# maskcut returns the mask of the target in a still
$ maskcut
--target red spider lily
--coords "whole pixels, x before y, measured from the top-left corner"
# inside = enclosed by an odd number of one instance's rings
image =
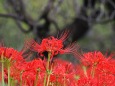
[[[11,68],[11,77],[16,80],[17,80],[19,84],[21,81],[23,86],[34,86],[35,80],[36,82],[36,77],[38,77],[37,84],[38,84],[42,83],[44,78],[43,78],[45,73],[44,62],[43,60],[39,59],[35,60],[29,62],[25,62],[21,64],[19,63],[15,63]],[[21,80],[20,76],[22,76],[22,82]],[[40,86],[39,84],[38,86]]]
[[[59,37],[61,38],[54,38],[53,36],[46,38],[42,40],[41,44],[39,44],[34,41],[30,41],[30,43],[26,43],[29,45],[30,49],[37,52],[42,55],[45,52],[50,52],[51,54],[51,58],[58,54],[63,54],[68,53],[76,55],[74,56],[78,56],[82,59],[78,59],[82,62],[81,63],[79,66],[78,64],[76,69],[73,64],[70,62],[65,61],[60,59],[54,59],[49,65],[48,63],[49,67],[47,70],[47,64],[48,60],[44,59],[45,60],[39,59],[35,59],[31,61],[25,61],[22,56],[22,54],[25,52],[19,52],[16,50],[12,48],[0,47],[0,55],[0,60],[4,58],[9,60],[9,62],[13,63],[12,65],[8,66],[10,69],[10,73],[8,72],[8,68],[4,68],[4,78],[6,83],[9,81],[8,74],[12,80],[18,86],[43,86],[44,84],[45,78],[46,80],[46,81],[45,85],[52,86],[87,86],[115,86],[115,60],[111,58],[113,57],[112,56],[108,56],[108,57],[104,55],[100,52],[99,51],[95,52],[92,52],[84,53],[83,56],[79,55],[78,51],[78,47],[75,43],[68,45],[65,49],[63,43],[67,37],[68,33],[64,33],[64,34]],[[2,57],[3,55],[3,58],[1,58]]]
[[[38,77],[37,82],[37,86],[41,86],[39,85],[43,86],[44,77],[46,72],[46,70],[44,66],[46,66],[46,62],[47,63],[45,60],[38,59],[28,62],[26,62],[22,64],[18,63],[15,63],[15,64],[11,66],[11,76],[13,79],[18,81],[19,84],[21,81],[20,74],[22,77],[22,81],[23,79],[22,84],[25,86],[25,85],[28,86],[34,86],[34,84],[36,80],[36,76]],[[71,84],[73,83],[71,82],[75,82],[75,79],[73,78],[75,74],[75,71],[73,65],[69,62],[68,62],[61,60],[55,60],[52,64],[52,70],[50,78],[50,83],[55,84],[53,85],[57,84],[63,86],[64,84],[64,83],[68,86],[76,86]],[[22,71],[22,75],[21,73]],[[37,71],[38,70],[40,71]]]
[[[102,85],[110,86],[114,86],[115,84],[115,75],[114,77],[115,73],[115,59],[114,61],[110,55],[108,58],[100,52],[89,52],[84,54],[84,58],[81,59],[81,64],[84,66],[81,68],[79,67],[77,68],[79,72],[77,73],[80,78],[78,80],[78,86],[84,85],[95,86],[104,86]]]
[[[83,54],[84,58],[82,58],[82,64],[88,66],[98,65],[98,64],[106,61],[110,58],[106,58],[101,52],[87,52],[89,53],[85,53],[84,56]]]
[[[60,59],[56,59],[55,61],[54,59],[54,62],[51,75],[50,80],[50,81],[56,85],[56,84],[60,86],[60,85],[64,85],[64,84],[68,86],[72,86],[72,84],[71,83],[76,80],[74,79],[75,71],[73,64],[72,66],[72,63],[65,61],[64,61]]]
[[[2,77],[2,82],[4,79],[7,84],[9,82],[8,79],[10,79],[9,75],[10,77],[10,72],[7,71],[11,69],[9,68],[16,63],[24,62],[25,61],[22,56],[22,53],[17,51],[18,50],[16,50],[12,48],[0,47],[0,64],[1,62],[0,66],[1,65],[3,66],[1,67],[0,68],[4,69],[2,71],[2,76],[3,74],[4,71],[4,78]],[[14,69],[15,69],[15,68],[14,67]]]
[[[22,53],[17,51],[18,50],[16,50],[12,48],[0,47],[0,58],[3,54],[3,57],[8,58],[9,60],[9,58],[17,61],[22,60],[23,60]]]
[[[51,36],[42,40],[41,44],[36,43],[34,40],[31,41],[26,44],[30,47],[30,48],[32,51],[36,51],[37,52],[41,55],[44,55],[42,54],[46,51],[51,53],[51,58],[58,54],[63,54],[68,53],[72,54],[76,56],[79,56],[80,58],[78,51],[78,47],[79,49],[78,45],[75,44],[77,43],[73,43],[68,46],[65,48],[64,49],[64,44],[63,44],[66,39],[68,35],[68,32],[66,32],[58,38],[53,38],[55,37]]]
[[[115,73],[115,60],[111,58],[113,57],[109,56],[108,58],[104,56],[101,52],[89,52],[85,54],[84,53],[84,58],[82,58],[82,64],[87,67],[92,68],[94,68],[95,66],[96,70],[106,72],[110,72]]]

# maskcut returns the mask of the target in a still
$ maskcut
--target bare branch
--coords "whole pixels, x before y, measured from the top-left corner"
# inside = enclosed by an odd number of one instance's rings
[[[55,27],[58,33],[59,29],[60,30],[56,21],[56,16],[55,16],[58,12],[58,10],[60,6],[63,2],[63,0],[58,0],[57,4],[54,6],[53,7],[51,12],[50,13],[49,20],[50,20],[52,24],[54,24]]]
[[[96,21],[99,21],[105,14],[105,0],[101,0],[100,5],[100,12],[97,16]]]
[[[53,7],[53,5],[55,0],[49,0],[47,4],[44,8],[40,17],[38,20],[43,18],[46,17],[48,18],[48,15]]]
[[[101,23],[102,24],[103,22],[103,24],[114,21],[115,13],[115,11],[110,15],[111,16],[104,19],[101,19],[97,21],[93,22],[96,23],[98,23],[96,24]]]
[[[23,17],[20,17],[16,15],[12,14],[4,14],[0,13],[0,17],[9,18],[10,18],[22,21]]]
[[[22,22],[23,22],[29,25],[33,25],[33,21],[34,21],[31,16],[27,14],[25,9],[25,5],[23,1],[24,0],[16,0],[18,1],[12,0],[8,0],[8,3],[11,5],[13,12],[14,10],[14,14],[22,18]]]
[[[114,19],[107,18],[102,20],[93,22],[96,24],[104,24],[110,22],[114,21],[112,20]]]
[[[113,2],[111,1],[113,0],[107,0],[107,2],[109,2],[112,6],[115,10],[115,3]]]

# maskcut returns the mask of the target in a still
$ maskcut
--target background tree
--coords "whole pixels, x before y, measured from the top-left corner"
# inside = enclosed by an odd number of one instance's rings
[[[114,50],[113,44],[115,43],[114,35],[114,31],[115,7],[115,1],[113,0],[33,0],[0,0],[0,39],[6,40],[5,41],[6,45],[8,45],[19,48],[21,47],[25,36],[31,36],[37,40],[38,42],[42,40],[41,39],[50,35],[53,35],[63,31],[64,29],[68,29],[72,32],[68,40],[70,42],[78,41],[81,47],[85,50],[93,50],[98,49],[105,50],[109,49]],[[84,36],[85,34],[85,36],[82,40],[78,40],[80,39]]]

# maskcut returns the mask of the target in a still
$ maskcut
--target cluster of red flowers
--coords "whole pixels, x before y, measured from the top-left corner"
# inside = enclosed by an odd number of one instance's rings
[[[0,65],[4,63],[4,75],[5,76],[1,78],[4,78],[5,83],[8,83],[9,81],[7,80],[10,80],[10,84],[9,86],[115,86],[115,60],[110,56],[103,55],[102,53],[98,51],[85,53],[83,55],[79,55],[78,50],[78,46],[76,46],[74,42],[74,44],[71,44],[65,48],[64,49],[63,43],[67,36],[67,34],[64,34],[64,36],[60,37],[60,39],[52,37],[47,38],[42,40],[41,44],[39,44],[34,41],[30,41],[26,44],[28,45],[30,50],[37,52],[40,56],[44,56],[43,52],[48,52],[48,59],[45,58],[43,59],[38,58],[31,61],[26,61],[23,57],[23,52],[19,52],[16,50],[12,48],[0,47]],[[50,61],[55,55],[60,54],[66,54],[64,53],[68,53],[72,54],[77,57],[81,57],[76,60],[80,59],[79,60],[79,65],[78,63],[75,65],[70,62],[59,59],[53,59],[53,61]],[[8,67],[10,68],[10,79],[7,78],[9,78],[8,71]],[[10,66],[5,66],[8,62]],[[0,79],[1,83],[2,85],[2,79]],[[1,76],[2,73],[1,71],[0,75]]]
[[[115,86],[115,59],[112,59],[112,56],[106,57],[108,56],[103,55],[102,53],[98,51],[99,52],[89,52],[84,54],[84,57],[81,61],[82,67],[80,67],[76,70],[79,70],[79,73],[78,74],[80,78],[78,80],[78,86],[88,85],[89,86]]]

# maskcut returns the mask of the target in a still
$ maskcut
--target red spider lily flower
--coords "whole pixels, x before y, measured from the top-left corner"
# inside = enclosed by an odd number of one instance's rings
[[[85,54],[84,53],[84,58],[82,58],[82,64],[87,67],[90,68],[96,68],[96,70],[106,72],[110,72],[115,74],[115,60],[111,58],[113,57],[109,56],[108,58],[100,52],[89,52]]]
[[[81,59],[83,60],[81,60],[83,65],[88,66],[99,65],[97,64],[102,63],[109,60],[111,58],[107,58],[100,52],[90,52],[83,54],[84,58]]]
[[[75,79],[74,80],[75,70],[73,64],[69,62],[61,60],[62,59],[58,59],[54,60],[54,61],[52,69],[52,72],[50,78],[50,82],[54,83],[54,86],[56,84],[60,86],[61,84],[61,86],[65,84],[65,85],[70,86],[72,86],[71,82],[72,83]]]
[[[3,54],[3,57],[8,58],[9,60],[9,58],[17,61],[21,60],[19,61],[23,60],[22,53],[17,51],[18,50],[16,50],[12,48],[0,47],[0,59]]]
[[[69,32],[66,32],[58,38],[56,38],[52,36],[49,37],[42,40],[41,44],[39,44],[34,41],[33,40],[27,43],[27,44],[30,48],[32,51],[36,51],[37,52],[41,55],[43,55],[44,52],[50,52],[51,54],[51,58],[56,55],[59,54],[63,54],[68,53],[72,54],[76,56],[77,56],[81,57],[80,56],[78,52],[78,47],[79,49],[78,45],[75,44],[77,43],[73,43],[68,46],[65,48],[64,49],[64,44],[63,44],[67,37]]]
[[[40,59],[35,59],[37,60],[33,60],[29,62],[23,62],[22,64],[20,63],[15,63],[15,64],[11,66],[10,71],[11,69],[11,74],[10,74],[13,79],[19,81],[17,83],[23,82],[22,83],[22,86],[34,86],[36,79],[37,76],[38,78],[38,79],[36,83],[39,84],[36,86],[40,86],[43,82],[44,77],[46,69],[45,71],[45,69],[44,65],[45,61]],[[22,75],[22,81],[21,80],[20,76],[21,77]]]
[[[11,70],[11,67],[18,63],[19,64],[23,64],[24,61],[25,63],[25,61],[22,56],[22,53],[17,51],[18,50],[16,50],[12,48],[0,47],[0,62],[4,61],[4,78],[6,83],[8,83],[8,66]],[[10,76],[12,72],[10,70]],[[16,69],[14,66],[14,71]],[[0,63],[0,65],[1,65],[1,64]],[[0,66],[0,68],[1,68],[1,67]]]
[[[84,58],[81,59],[81,63],[83,67],[80,68],[79,65],[77,69],[78,71],[77,75],[79,76],[78,83],[77,81],[78,85],[78,86],[81,85],[79,86],[83,85],[87,85],[91,86],[89,85],[93,86],[91,85],[96,86],[94,85],[99,86],[104,86],[102,85],[110,86],[114,86],[115,84],[115,75],[114,77],[115,73],[115,61],[110,55],[108,58],[100,52],[89,52],[84,54]]]
[[[43,86],[44,79],[46,71],[45,67],[43,66],[45,66],[47,62],[46,60],[37,59],[35,60],[31,60],[33,61],[22,63],[24,64],[16,63],[15,64],[11,66],[10,71],[11,69],[11,77],[19,83],[21,82],[21,80],[20,76],[22,76],[22,86],[34,86],[34,84],[36,80],[36,76],[38,77],[37,82],[37,86]],[[75,82],[74,76],[75,74],[75,70],[73,65],[72,64],[72,63],[61,60],[57,59],[59,60],[54,60],[54,62],[52,64],[52,72],[50,78],[50,83],[54,85],[54,86],[57,85],[63,86],[65,82],[65,84],[67,86],[76,86],[72,84],[76,83]],[[39,69],[38,73],[37,70],[37,69]],[[75,83],[72,83],[73,82]]]

